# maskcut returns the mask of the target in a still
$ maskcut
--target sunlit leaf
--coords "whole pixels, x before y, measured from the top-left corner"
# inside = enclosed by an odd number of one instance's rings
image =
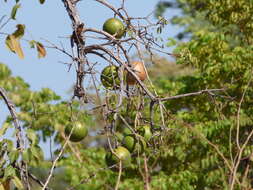
[[[44,47],[40,42],[36,42],[36,46],[38,54],[38,58],[42,58],[46,56],[46,51]]]
[[[16,188],[20,190],[24,189],[23,185],[21,181],[17,176],[13,176],[12,182],[14,183],[15,187],[18,187]]]
[[[13,163],[18,159],[19,153],[17,150],[14,150],[10,152],[9,155],[10,162]]]
[[[32,153],[31,152],[30,148],[24,150],[22,155],[23,161],[27,162],[26,163],[30,162]]]
[[[31,142],[32,144],[36,143],[37,139],[37,135],[36,135],[35,131],[34,131],[30,129],[28,129],[27,132],[27,137]]]
[[[11,38],[13,38],[13,36],[12,35],[8,35],[6,38],[5,43],[7,47],[10,51],[14,52],[14,50],[13,46],[11,42]]]
[[[16,53],[18,55],[21,60],[22,58],[23,60],[24,56],[20,43],[18,39],[16,39],[14,35],[8,35],[6,39],[5,43],[9,50],[11,50],[11,51]]]
[[[32,146],[30,150],[31,150],[33,156],[38,160],[43,160],[44,158],[43,152],[39,146]]]
[[[7,180],[3,182],[0,184],[0,190],[10,190],[10,180]]]
[[[5,123],[4,123],[0,129],[0,136],[4,135],[6,131],[9,127],[9,124]]]
[[[10,165],[4,169],[4,178],[6,178],[11,177],[16,175],[15,169],[11,166]]]
[[[14,20],[16,19],[16,15],[17,11],[21,6],[20,4],[16,4],[12,9],[11,14],[11,19],[15,19]]]
[[[16,52],[20,59],[23,59],[24,58],[24,54],[20,44],[19,40],[18,40],[14,38],[15,40],[11,43],[13,43],[15,52]]]
[[[5,189],[3,184],[0,184],[0,190],[5,190]]]

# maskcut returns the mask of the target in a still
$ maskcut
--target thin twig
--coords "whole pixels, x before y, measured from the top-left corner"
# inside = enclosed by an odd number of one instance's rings
[[[150,178],[148,168],[147,158],[145,154],[144,155],[144,165],[145,175],[145,179],[144,183],[145,183],[144,189],[146,190],[150,190]]]
[[[45,190],[52,177],[54,170],[58,161],[62,155],[64,151],[66,146],[67,146],[69,139],[74,128],[73,127],[69,135],[64,143],[64,144],[60,151],[58,155],[53,162],[52,166],[51,167],[49,174],[45,183],[42,189],[43,190]]]
[[[16,131],[17,145],[17,149],[22,151],[23,151],[24,147],[24,141],[22,137],[22,131],[21,126],[18,119],[17,114],[15,110],[15,107],[12,101],[7,97],[6,92],[1,86],[0,88],[0,95],[4,100],[6,104],[13,119],[14,124]]]
[[[205,93],[209,93],[221,91],[225,91],[225,89],[204,89],[206,90],[201,90],[197,92],[188,93],[179,95],[166,97],[162,98],[160,98],[161,101],[165,101],[175,99],[181,98],[185,97],[192,96],[200,95]]]
[[[0,95],[3,99],[8,108],[11,115],[13,119],[13,122],[15,127],[16,133],[15,132],[16,138],[16,147],[18,151],[19,149],[19,154],[20,158],[22,157],[22,153],[24,149],[24,140],[22,134],[22,129],[18,119],[17,114],[16,112],[14,103],[8,98],[6,94],[7,94],[4,88],[0,87]],[[30,185],[28,181],[27,176],[26,164],[22,163],[22,160],[20,164],[21,174],[21,178],[24,183],[25,183],[26,187],[28,190],[30,189]]]
[[[243,102],[245,95],[251,82],[251,78],[253,77],[251,77],[247,84],[245,89],[244,90],[238,106],[237,115],[237,121],[236,136],[236,142],[238,150],[240,150],[240,144],[239,139],[240,141],[239,137],[240,131],[240,116],[241,106]]]
[[[238,150],[239,150],[238,155],[238,157],[234,159],[236,160],[237,159],[236,165],[234,165],[232,175],[232,179],[230,187],[230,190],[232,190],[234,189],[235,181],[236,176],[239,165],[241,161],[242,154],[249,140],[253,134],[253,130],[252,130],[242,147],[241,148],[239,140],[240,141],[239,137],[240,131],[240,112],[242,103],[244,99],[245,95],[252,80],[252,75],[251,75],[246,87],[245,90],[244,90],[238,106],[237,115],[237,120],[236,137],[236,142]],[[235,164],[235,161],[234,162]]]
[[[120,183],[122,171],[122,162],[120,159],[119,164],[119,171],[117,180],[114,190],[118,190]]]

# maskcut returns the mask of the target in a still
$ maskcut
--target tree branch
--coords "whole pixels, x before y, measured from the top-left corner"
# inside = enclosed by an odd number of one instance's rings
[[[165,101],[175,99],[181,98],[185,97],[192,96],[200,95],[205,93],[213,95],[213,92],[224,91],[226,90],[224,89],[204,89],[206,90],[202,90],[197,92],[188,93],[179,95],[166,97],[164,98],[160,98],[160,101]]]

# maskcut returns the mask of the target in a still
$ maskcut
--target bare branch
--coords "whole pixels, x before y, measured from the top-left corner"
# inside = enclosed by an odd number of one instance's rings
[[[14,125],[16,129],[17,146],[17,149],[21,150],[22,152],[24,148],[24,141],[22,137],[22,131],[21,126],[18,119],[14,104],[13,103],[10,99],[9,100],[6,94],[6,92],[1,86],[0,88],[0,96],[4,99],[5,103],[6,104],[13,119]]]
[[[205,93],[209,94],[215,92],[221,91],[225,91],[225,89],[205,89],[207,90],[203,90],[196,92],[189,93],[173,96],[162,98],[160,98],[160,101],[165,101],[175,99],[181,98],[185,97],[192,96],[200,95]]]
[[[46,181],[43,186],[42,190],[45,190],[51,179],[55,168],[58,161],[62,155],[64,151],[66,146],[67,146],[69,139],[73,130],[73,127],[72,129],[64,144],[59,153],[53,162],[53,163],[50,170],[49,174]]]
[[[119,163],[119,171],[117,180],[114,190],[118,190],[119,188],[121,178],[122,170],[122,160],[120,160]]]

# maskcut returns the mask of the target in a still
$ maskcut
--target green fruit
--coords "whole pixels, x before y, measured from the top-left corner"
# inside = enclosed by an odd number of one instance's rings
[[[66,126],[65,131],[64,131],[67,138],[70,134],[71,133],[70,139],[70,141],[74,142],[78,142],[82,140],[87,136],[88,132],[87,128],[81,123],[79,122],[73,122],[75,123],[71,123]],[[72,130],[72,134],[71,131],[71,130]],[[73,128],[73,131],[72,129]]]
[[[115,135],[118,141],[122,141],[124,137],[122,133],[118,132],[116,132]]]
[[[123,131],[122,131],[124,135],[128,135],[132,134],[132,131],[126,126],[124,126]]]
[[[115,18],[111,18],[107,20],[106,20],[104,24],[103,25],[103,31],[104,31],[114,36],[119,39],[120,38],[125,34],[125,27],[124,25],[119,19]]]
[[[121,119],[118,119],[115,124],[116,126],[115,130],[118,132],[122,133],[123,135],[127,135],[132,134],[132,131],[129,127],[131,126],[127,126]],[[130,123],[128,124],[131,125],[131,122],[127,120],[130,120],[125,118],[126,122]]]
[[[106,155],[105,159],[108,166],[111,166],[116,164],[119,163],[120,159],[122,161],[122,165],[125,167],[130,165],[131,163],[131,155],[129,151],[125,148],[121,146],[120,146],[116,148],[115,147],[114,151],[116,155],[115,156],[112,152],[108,152]]]
[[[101,81],[104,87],[108,89],[118,89],[120,86],[120,79],[118,73],[118,67],[114,66],[108,66],[104,68],[101,74]]]
[[[139,153],[139,154],[143,153],[146,149],[147,146],[145,140],[141,138],[144,138],[142,137],[137,139],[134,135],[127,135],[127,137],[126,135],[122,141],[122,145],[128,149],[131,153]]]
[[[144,137],[145,140],[148,141],[151,139],[152,135],[151,129],[150,126],[144,125],[146,126],[141,126],[138,130],[139,134]]]

